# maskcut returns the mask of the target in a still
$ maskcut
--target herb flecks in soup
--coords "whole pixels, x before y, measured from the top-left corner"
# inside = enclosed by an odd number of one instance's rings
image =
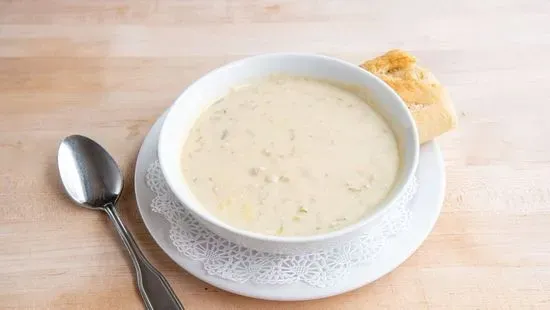
[[[399,169],[399,154],[396,139],[388,124],[364,99],[352,92],[324,81],[299,77],[275,76],[234,90],[210,106],[196,122],[184,147],[182,157],[183,173],[193,193],[205,208],[216,217],[234,227],[264,234],[288,236],[311,235],[335,230],[351,224],[370,214],[391,190]]]

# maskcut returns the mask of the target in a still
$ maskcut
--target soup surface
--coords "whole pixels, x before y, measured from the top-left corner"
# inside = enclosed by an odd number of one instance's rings
[[[335,84],[309,78],[286,76],[274,76],[235,89],[206,109],[195,124],[183,148],[182,157],[183,174],[195,196],[211,214],[234,227],[264,234],[288,236],[313,235],[338,229],[351,224],[370,214],[391,190],[399,169],[399,152],[395,136],[386,121],[360,96]]]

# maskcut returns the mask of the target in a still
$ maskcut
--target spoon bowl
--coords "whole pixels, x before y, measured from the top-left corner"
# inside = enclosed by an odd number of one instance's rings
[[[61,179],[65,190],[71,199],[81,206],[93,209],[103,209],[108,205],[115,205],[119,198],[123,188],[123,179],[122,174],[117,164],[107,151],[96,142],[86,137],[79,135],[72,135],[63,139],[60,145],[58,153],[58,165]]]

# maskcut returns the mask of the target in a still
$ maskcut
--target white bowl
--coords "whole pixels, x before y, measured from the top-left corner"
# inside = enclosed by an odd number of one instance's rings
[[[348,241],[366,232],[375,225],[403,192],[408,182],[412,179],[418,163],[419,145],[417,131],[413,118],[401,98],[388,86],[375,76],[355,65],[333,58],[319,55],[279,53],[255,56],[233,62],[210,72],[189,86],[176,100],[170,109],[163,124],[159,137],[158,154],[160,165],[169,187],[186,208],[209,229],[228,240],[256,250],[275,253],[300,254],[323,249]],[[231,87],[243,84],[250,80],[280,73],[325,79],[360,86],[368,91],[372,105],[389,123],[397,137],[401,158],[401,167],[395,184],[387,199],[381,204],[373,214],[356,223],[333,232],[318,235],[289,237],[265,235],[248,231],[233,227],[210,214],[195,197],[182,174],[181,157],[183,146],[197,118],[213,101],[225,95]]]

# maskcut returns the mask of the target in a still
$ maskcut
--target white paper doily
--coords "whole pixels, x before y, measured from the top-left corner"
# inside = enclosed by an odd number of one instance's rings
[[[367,264],[374,260],[389,239],[407,229],[410,223],[411,212],[408,206],[417,189],[416,179],[410,182],[404,193],[387,214],[369,231],[351,241],[333,248],[304,255],[284,255],[255,251],[226,240],[203,227],[177,199],[165,182],[159,163],[155,161],[149,167],[146,175],[147,185],[155,195],[151,204],[152,210],[164,216],[170,224],[169,237],[179,252],[194,260],[201,261],[207,274],[238,282],[252,281],[258,284],[289,284],[299,281],[303,281],[313,286],[319,287],[332,286],[339,280],[345,279],[352,268],[359,264]]]
[[[153,211],[151,206],[166,202],[175,201],[165,187],[153,185],[154,190],[162,195],[154,194],[146,183],[147,170],[157,161],[156,148],[162,121],[161,117],[153,127],[144,142],[137,159],[135,177],[135,187],[138,207],[147,228],[160,247],[179,265],[198,278],[222,289],[242,295],[258,298],[274,300],[306,300],[326,297],[346,292],[372,282],[392,270],[408,258],[420,245],[431,230],[441,210],[444,188],[444,165],[437,145],[433,142],[422,146],[417,176],[419,187],[409,206],[404,225],[396,225],[392,234],[398,231],[402,232],[393,238],[387,238],[377,247],[370,245],[368,249],[376,249],[370,254],[371,259],[332,259],[336,264],[328,265],[333,272],[319,271],[310,263],[319,261],[310,257],[306,259],[290,259],[290,263],[280,258],[273,260],[272,255],[249,250],[242,251],[239,247],[209,232],[204,233],[201,225],[190,225],[194,229],[177,230],[173,231],[170,222],[163,214]],[[194,241],[174,244],[170,236],[176,236],[173,240],[181,240],[181,233],[192,232],[190,236],[209,236],[201,242]],[[333,255],[356,255],[364,249],[347,246],[343,251]],[[226,267],[219,268],[221,261],[234,263],[230,269],[233,279],[223,273]],[[184,215],[168,212],[188,225],[189,220]],[[330,274],[325,278],[312,276],[312,274]],[[294,270],[288,277],[280,277],[289,270]],[[250,264],[251,259],[263,263],[259,265]],[[149,178],[151,186],[155,182],[152,173]],[[280,276],[273,278],[269,277],[274,273]],[[188,236],[182,240],[194,240]],[[409,227],[406,232],[402,231],[404,227]],[[153,203],[156,196],[159,202]],[[336,276],[340,281],[333,281]],[[241,253],[235,257],[235,252]]]

